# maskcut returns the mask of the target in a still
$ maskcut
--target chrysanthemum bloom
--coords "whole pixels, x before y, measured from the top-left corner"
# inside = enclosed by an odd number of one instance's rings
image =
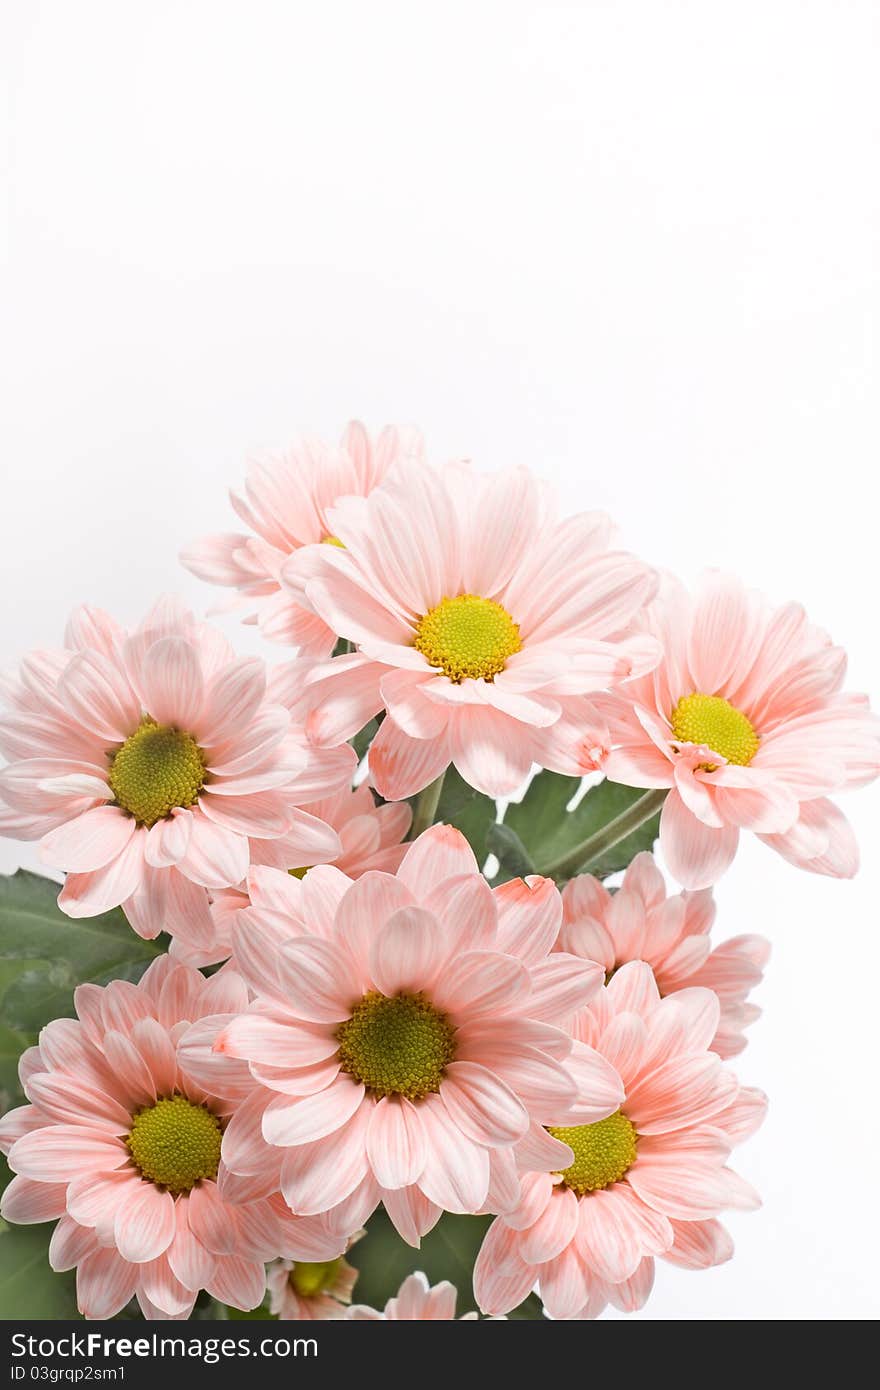
[[[647,627],[663,643],[664,659],[651,676],[634,680],[607,701],[616,748],[603,763],[606,776],[619,783],[646,788],[671,787],[662,810],[660,840],[668,868],[687,889],[710,886],[731,864],[741,828],[751,830],[795,865],[836,877],[849,877],[857,870],[858,852],[849,824],[827,795],[874,780],[880,769],[880,727],[864,696],[841,693],[847,659],[826,634],[809,623],[802,608],[792,603],[774,610],[736,580],[715,574],[707,577],[694,600],[671,581],[647,615]]]
[[[278,1194],[250,1197],[224,1169],[221,1159],[222,1134],[232,1112],[253,1087],[247,1069],[233,1061],[215,1074],[223,1080],[223,1097],[205,1089],[178,1060],[175,1043],[189,1021],[211,1017],[218,1027],[247,1006],[246,984],[231,971],[209,979],[163,955],[154,962],[137,986],[123,981],[79,987],[74,998],[79,1018],[52,1021],[21,1059],[20,1077],[30,1104],[9,1112],[0,1123],[0,1143],[16,1176],[3,1194],[2,1215],[7,1221],[29,1223],[58,1219],[48,1253],[53,1270],[76,1268],[79,1310],[88,1318],[112,1318],[135,1294],[147,1318],[186,1318],[203,1287],[222,1302],[245,1310],[260,1304],[265,1291],[264,1260],[280,1255],[308,1259],[333,1258],[341,1249],[313,1222],[294,1219]]]
[[[727,1059],[741,1052],[747,1043],[742,1030],[761,1014],[758,1007],[747,1002],[750,991],[760,982],[770,951],[770,943],[760,935],[746,934],[731,939],[711,950],[710,934],[716,911],[710,888],[667,897],[663,878],[651,853],[642,853],[632,861],[617,892],[611,894],[598,879],[586,874],[570,880],[563,890],[564,920],[558,944],[561,949],[603,964],[607,978],[628,961],[641,960],[651,965],[661,996],[687,987],[700,986],[714,990],[722,1007],[719,1026],[710,1048]]]
[[[246,608],[245,622],[258,623],[265,638],[298,648],[302,655],[315,659],[329,658],[337,639],[332,627],[279,586],[279,574],[286,561],[307,563],[309,548],[321,544],[338,545],[328,513],[333,504],[346,495],[365,496],[382,483],[394,466],[420,462],[425,451],[422,439],[416,430],[387,427],[373,440],[360,422],[350,423],[337,449],[308,438],[285,451],[265,451],[249,458],[243,497],[230,493],[233,509],[254,534],[227,533],[206,537],[181,553],[182,563],[201,579],[238,591],[231,603],[217,606]]]
[[[330,1227],[345,1235],[361,1226],[381,1199],[402,1237],[415,1245],[444,1209],[461,1213],[501,1209],[519,1197],[514,1146],[536,1166],[553,1150],[541,1126],[563,1113],[574,1123],[605,1117],[617,1107],[622,1093],[616,1071],[591,1049],[575,1043],[559,1026],[602,986],[601,967],[551,950],[561,923],[561,897],[551,880],[514,881],[490,890],[463,835],[448,826],[434,826],[411,844],[396,876],[371,871],[353,882],[335,868],[318,866],[300,880],[267,868],[251,871],[252,908],[238,914],[233,930],[234,960],[257,997],[248,1012],[225,1027],[213,1044],[215,1061],[227,1056],[247,1059],[259,1089],[238,1113],[224,1135],[224,1161],[237,1174],[279,1183],[291,1209],[303,1215],[329,1213]],[[210,1057],[200,1063],[210,1076]]]
[[[40,839],[43,862],[69,873],[58,903],[69,916],[87,917],[122,904],[134,929],[146,938],[165,930],[181,935],[195,949],[211,939],[213,930],[206,891],[242,882],[251,860],[250,838],[286,837],[286,852],[301,864],[336,857],[341,849],[336,831],[299,807],[336,790],[350,778],[355,759],[353,749],[311,750],[285,707],[272,697],[264,664],[257,658],[237,659],[223,634],[196,620],[173,599],[161,600],[130,636],[100,610],[79,608],[70,619],[64,651],[31,653],[7,690],[11,711],[0,721],[0,747],[13,762],[0,775],[0,794],[7,807],[0,820],[3,832],[25,839]]]
[[[341,1320],[346,1317],[358,1271],[341,1255],[334,1259],[323,1261],[301,1261],[277,1260],[268,1267],[267,1278],[271,1314],[285,1320]],[[351,1238],[350,1245],[367,1233],[361,1231]]]
[[[618,636],[655,591],[654,573],[632,556],[608,549],[612,529],[606,517],[593,513],[556,521],[536,480],[524,469],[485,478],[463,465],[450,465],[441,473],[423,467],[416,476],[394,477],[367,499],[348,499],[330,511],[330,523],[343,548],[324,547],[307,574],[301,564],[284,566],[281,579],[357,651],[317,668],[311,676],[315,705],[307,727],[315,742],[332,745],[349,738],[382,708],[389,712],[369,750],[372,781],[384,797],[396,801],[422,789],[452,762],[471,785],[492,796],[510,794],[522,783],[534,762],[569,775],[594,770],[606,745],[602,725],[585,696],[654,665],[660,651],[649,636]]]
[[[487,1233],[475,1266],[474,1285],[478,1303],[486,1313],[508,1312],[536,1288],[551,1318],[595,1317],[610,1300],[625,1310],[641,1306],[651,1289],[655,1255],[690,1268],[706,1267],[728,1258],[733,1246],[716,1218],[724,1208],[752,1209],[760,1203],[752,1188],[725,1165],[732,1147],[761,1123],[766,1102],[760,1092],[744,1089],[710,1048],[719,1023],[719,999],[707,989],[684,989],[661,1000],[651,970],[644,962],[625,964],[576,1021],[576,1032],[617,1068],[626,1095],[618,1111],[596,1124],[550,1126],[549,1132],[559,1143],[559,1170],[553,1177],[539,1172],[524,1179],[520,1206],[498,1218]]]
[[[336,794],[309,805],[309,813],[334,829],[338,835],[341,848],[339,856],[324,856],[316,862],[331,862],[353,879],[372,869],[395,872],[409,846],[401,842],[409,829],[412,817],[411,807],[406,803],[388,803],[377,806],[368,785],[363,784],[354,791],[344,788]],[[234,914],[250,904],[247,883],[237,888],[217,891],[211,895],[211,911],[216,933],[210,949],[188,959],[192,964],[206,964],[230,957],[232,950],[231,928]],[[302,877],[312,865],[290,863],[296,853],[296,843],[289,847],[285,836],[275,841],[251,841],[252,862],[278,868]]]
[[[346,1316],[348,1320],[455,1320],[457,1297],[457,1290],[449,1281],[442,1281],[432,1288],[423,1272],[415,1272],[407,1277],[401,1285],[397,1295],[387,1301],[382,1312],[365,1305],[354,1305],[347,1310]],[[474,1312],[462,1315],[461,1320],[475,1320],[478,1315]]]

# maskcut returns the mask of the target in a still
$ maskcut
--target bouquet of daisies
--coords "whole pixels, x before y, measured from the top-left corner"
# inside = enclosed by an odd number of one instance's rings
[[[841,878],[856,872],[857,846],[834,795],[878,776],[880,728],[864,697],[842,691],[846,657],[794,602],[775,609],[736,579],[712,572],[694,594],[621,548],[604,514],[560,514],[548,486],[524,469],[484,475],[467,463],[431,464],[415,431],[389,428],[374,438],[354,423],[336,448],[312,440],[250,460],[243,495],[231,498],[243,529],[195,542],[181,557],[270,641],[277,661],[238,656],[221,630],[165,596],[130,630],[101,608],[75,608],[58,649],[32,651],[4,687],[0,827],[6,836],[38,843],[41,862],[64,883],[22,872],[4,881],[0,931],[6,1068],[0,1138],[10,1171],[1,1213],[45,1273],[29,1296],[62,1317],[71,1298],[85,1318],[227,1316],[244,1309],[282,1318],[453,1319],[463,1306],[491,1317],[595,1318],[604,1308],[639,1309],[651,1293],[656,1259],[698,1270],[732,1257],[723,1212],[757,1207],[760,1198],[731,1165],[732,1151],[761,1125],[767,1098],[735,1072],[770,945],[752,933],[713,944],[713,884],[733,862],[741,833],[754,834],[798,868]]]

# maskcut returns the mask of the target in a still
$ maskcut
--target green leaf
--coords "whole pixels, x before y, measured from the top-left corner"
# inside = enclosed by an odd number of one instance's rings
[[[0,1005],[5,1026],[33,1039],[44,1024],[54,1018],[73,1015],[73,989],[84,981],[104,984],[115,977],[136,981],[152,959],[163,950],[161,943],[144,941],[133,931],[120,909],[87,919],[69,919],[57,906],[58,883],[20,869],[13,876],[0,876]]]
[[[21,1054],[30,1044],[30,1039],[24,1034],[0,1024],[0,1115],[24,1101],[18,1078],[18,1061]]]
[[[355,750],[359,761],[365,756],[372,741],[378,731],[379,721],[374,717],[349,741]]]
[[[415,1250],[402,1240],[381,1207],[369,1222],[366,1237],[353,1247],[347,1258],[359,1271],[352,1300],[381,1310],[388,1299],[396,1294],[402,1281],[412,1272],[421,1270],[432,1285],[448,1279],[458,1290],[457,1315],[476,1310],[472,1282],[474,1264],[491,1217],[463,1216],[446,1213],[422,1241],[420,1249]],[[537,1300],[529,1299],[514,1313],[515,1317],[541,1317]]]
[[[565,855],[576,852],[577,847],[631,809],[646,793],[641,789],[628,787],[605,780],[588,791],[572,812],[566,808],[579,789],[580,779],[543,770],[533,779],[522,801],[508,806],[503,826],[518,836],[534,864],[533,872],[548,873],[553,863]],[[597,856],[591,857],[587,850],[583,861],[565,875],[587,870],[599,877],[605,877],[626,867],[641,850],[651,850],[659,832],[659,815],[658,811],[648,821]]]
[[[498,871],[492,882],[497,885],[512,879],[535,873],[535,867],[529,854],[518,835],[507,825],[503,823],[491,826],[487,838],[488,851],[497,857],[499,865]]]
[[[0,1320],[61,1320],[78,1319],[75,1291],[75,1275],[73,1271],[62,1274],[53,1273],[48,1263],[48,1243],[56,1223],[22,1226],[12,1226],[0,1221]]]
[[[489,851],[487,841],[490,828],[495,825],[497,818],[497,806],[493,799],[477,791],[462,778],[452,764],[446,772],[434,822],[450,824],[459,830],[468,841],[481,865]]]

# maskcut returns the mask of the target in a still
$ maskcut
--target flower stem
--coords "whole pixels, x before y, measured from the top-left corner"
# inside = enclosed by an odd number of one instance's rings
[[[446,774],[445,770],[440,776],[423,789],[419,794],[416,802],[410,835],[410,839],[414,839],[433,824],[440,798]]]
[[[587,871],[591,863],[633,833],[654,816],[661,807],[667,794],[667,788],[647,790],[624,811],[585,839],[580,844],[543,867],[542,871],[545,876],[556,878],[569,877],[577,870]]]

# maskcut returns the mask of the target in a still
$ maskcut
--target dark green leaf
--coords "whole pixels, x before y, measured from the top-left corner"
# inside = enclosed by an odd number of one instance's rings
[[[18,1061],[21,1054],[30,1044],[30,1038],[24,1034],[0,1024],[0,1115],[14,1106],[23,1103],[23,1098],[18,1081]]]
[[[432,1285],[448,1279],[458,1290],[457,1315],[476,1309],[472,1284],[473,1268],[484,1235],[492,1218],[444,1214],[430,1233],[422,1239],[421,1248],[416,1251],[400,1238],[384,1211],[381,1207],[368,1224],[368,1235],[353,1247],[347,1258],[360,1271],[352,1300],[381,1310],[388,1299],[396,1294],[404,1278],[416,1270],[423,1271]],[[513,1316],[534,1317],[542,1315],[534,1309],[538,1300],[529,1299]]]
[[[529,854],[519,837],[507,824],[491,825],[487,838],[488,851],[496,855],[499,865],[498,871],[492,882],[496,884],[537,872]]]
[[[144,941],[134,932],[119,909],[89,919],[70,919],[56,905],[59,884],[21,869],[13,876],[0,876],[0,1005],[6,1026],[33,1038],[50,1019],[73,1014],[73,988],[86,981],[104,984],[112,978],[137,980],[151,960],[163,949],[161,943]]]
[[[497,807],[494,800],[476,790],[464,781],[452,764],[446,772],[440,798],[435,816],[435,822],[449,824],[460,830],[468,841],[481,866],[488,852],[487,839],[490,828],[495,824],[497,817]]]
[[[606,780],[589,790],[572,812],[566,809],[578,790],[581,781],[575,777],[567,777],[544,770],[534,778],[521,802],[509,805],[503,825],[518,836],[534,863],[534,872],[543,873],[558,859],[571,851],[627,811],[645,794],[643,790],[620,785]],[[641,850],[651,850],[659,832],[659,813],[602,854],[578,865],[603,878],[626,867]]]
[[[48,1264],[48,1245],[55,1223],[23,1226],[12,1226],[0,1221],[0,1320],[59,1320],[78,1319],[75,1291],[75,1276],[73,1272],[55,1274]]]
[[[373,718],[350,740],[359,760],[363,759],[370,745],[378,730],[379,724],[377,719]]]

